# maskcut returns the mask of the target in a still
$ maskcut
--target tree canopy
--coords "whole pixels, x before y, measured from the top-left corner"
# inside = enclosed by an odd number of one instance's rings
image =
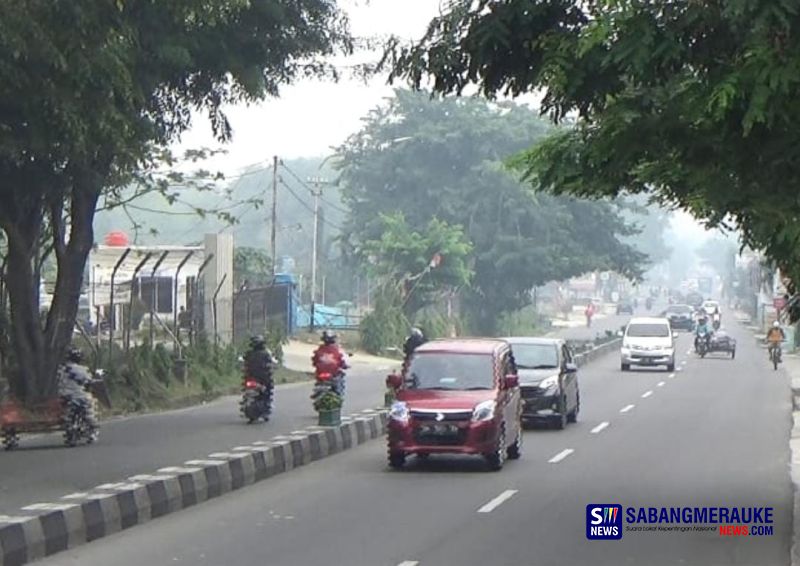
[[[795,100],[800,80],[800,16],[797,3],[768,0],[732,0],[725,2],[618,0],[454,0],[444,14],[432,21],[423,40],[412,46],[392,45],[387,55],[395,79],[405,78],[418,87],[431,81],[437,93],[460,93],[474,84],[487,97],[543,92],[542,110],[556,121],[575,115],[577,127],[558,130],[526,152],[518,165],[530,182],[559,194],[592,197],[612,197],[625,193],[649,193],[666,205],[683,208],[708,225],[739,228],[745,245],[764,250],[796,282],[800,281],[800,233],[798,189],[800,178],[800,107]]]
[[[381,239],[386,214],[401,212],[410,230],[424,232],[433,218],[461,227],[472,248],[469,266],[474,274],[462,302],[477,331],[492,332],[498,316],[528,304],[532,287],[553,280],[561,280],[596,269],[611,269],[633,277],[640,275],[646,263],[644,255],[619,239],[633,233],[614,205],[536,193],[517,181],[504,165],[506,159],[546,136],[552,128],[528,108],[510,103],[489,104],[473,98],[430,99],[429,94],[398,90],[395,96],[369,114],[361,131],[351,136],[339,150],[343,198],[352,212],[343,232],[344,243],[358,250],[367,242]]]
[[[123,0],[68,2],[2,0],[0,26],[0,219],[0,228],[8,238],[7,281],[15,352],[24,371],[16,373],[11,385],[21,399],[34,399],[53,392],[55,368],[72,334],[86,257],[93,243],[92,222],[100,195],[116,192],[135,178],[146,179],[148,170],[170,142],[188,128],[195,113],[206,113],[218,138],[225,141],[233,134],[222,110],[225,104],[256,100],[278,93],[280,86],[300,76],[333,73],[318,57],[351,48],[346,19],[331,0],[186,0],[178,2],[138,2]],[[43,244],[53,247],[58,269],[54,296],[44,329],[39,322],[38,267]]]

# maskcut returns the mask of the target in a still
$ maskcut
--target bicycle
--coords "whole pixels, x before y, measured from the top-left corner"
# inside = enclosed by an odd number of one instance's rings
[[[774,367],[774,371],[778,369],[778,366],[781,362],[781,348],[780,344],[774,344],[769,347],[769,358]]]

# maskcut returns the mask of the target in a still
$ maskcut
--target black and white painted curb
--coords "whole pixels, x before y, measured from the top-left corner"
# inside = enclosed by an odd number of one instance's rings
[[[17,566],[54,554],[189,507],[383,436],[388,414],[382,409],[369,409],[342,419],[341,425],[332,427],[312,426],[304,430],[243,446],[237,446],[230,451],[210,454],[206,459],[188,461],[179,466],[162,468],[152,474],[132,476],[123,482],[100,485],[86,492],[67,495],[58,502],[43,503],[27,506],[16,516],[0,515],[0,566]]]
[[[580,367],[610,352],[621,349],[620,348],[622,340],[619,338],[612,340],[585,352],[575,355],[574,359],[577,366]]]

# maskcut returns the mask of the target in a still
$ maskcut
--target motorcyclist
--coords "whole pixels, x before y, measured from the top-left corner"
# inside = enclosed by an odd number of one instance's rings
[[[418,347],[425,343],[427,340],[422,330],[417,327],[414,327],[405,341],[403,345],[403,352],[406,358],[408,359]]]
[[[312,363],[318,374],[323,373],[327,373],[336,378],[338,393],[343,393],[343,372],[350,367],[347,356],[338,343],[336,334],[326,330],[321,335],[321,344],[314,353],[312,357]]]
[[[695,331],[695,342],[694,340],[695,349],[697,349],[699,343],[699,339],[703,336],[708,346],[711,338],[712,330],[708,321],[707,317],[701,316],[698,321]]]
[[[780,322],[776,320],[766,335],[766,340],[768,344],[768,350],[770,357],[772,354],[772,350],[777,348],[780,353],[781,344],[785,339],[785,332],[781,327]]]
[[[83,408],[85,422],[91,427],[97,428],[98,424],[94,406],[94,400],[86,388],[93,380],[87,368],[83,363],[84,359],[81,350],[72,347],[67,353],[66,362],[59,367],[58,374],[58,382],[59,396],[68,403],[76,403]]]
[[[247,376],[268,387],[271,395],[273,384],[273,368],[278,362],[266,346],[266,342],[263,336],[252,336],[249,343],[249,349],[245,355],[244,360],[245,371]]]

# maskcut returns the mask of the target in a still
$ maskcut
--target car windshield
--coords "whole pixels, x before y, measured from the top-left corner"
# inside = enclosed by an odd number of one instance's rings
[[[558,347],[554,344],[512,344],[513,353],[516,363],[518,369],[549,369],[558,367]]]
[[[492,389],[494,385],[493,356],[489,354],[464,354],[431,352],[415,354],[408,371],[408,389],[427,390],[469,390]]]
[[[668,337],[670,334],[668,325],[657,323],[636,323],[629,325],[626,333],[628,337]]]

